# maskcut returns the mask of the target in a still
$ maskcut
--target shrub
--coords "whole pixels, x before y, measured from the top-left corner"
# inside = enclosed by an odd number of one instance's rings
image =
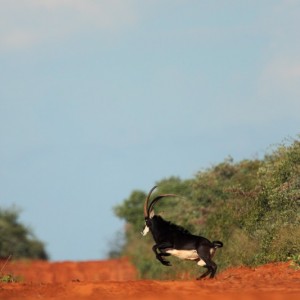
[[[173,198],[168,198],[158,203],[155,209],[167,219],[184,227],[193,233],[205,236],[212,240],[221,240],[224,244],[224,248],[218,250],[215,259],[220,269],[238,265],[245,265],[252,266],[274,261],[284,261],[292,259],[299,262],[300,242],[300,141],[295,140],[287,146],[281,145],[261,160],[245,160],[236,163],[230,158],[221,163],[199,172],[193,179],[185,180],[175,177],[164,179],[158,182],[159,193],[176,193],[185,197]],[[143,215],[143,204],[147,193],[135,190],[124,203],[115,208],[115,214],[126,221],[125,243],[123,249],[123,253],[130,257],[139,271],[142,278],[162,278],[166,279],[187,277],[200,272],[199,267],[189,262],[181,262],[175,258],[169,258],[175,264],[171,269],[161,265],[155,258],[151,248],[153,244],[152,237],[148,236],[142,239],[140,232],[144,224]]]
[[[18,221],[19,216],[19,212],[15,209],[0,209],[0,258],[4,259],[8,257],[12,254],[14,258],[24,258],[43,259],[47,259],[48,256],[44,248],[44,244],[40,241],[36,239],[31,230],[30,230]]]

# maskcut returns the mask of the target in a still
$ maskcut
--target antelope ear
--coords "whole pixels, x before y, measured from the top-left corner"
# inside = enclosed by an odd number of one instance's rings
[[[151,210],[150,214],[150,218],[151,220],[154,216],[155,215],[154,210]]]

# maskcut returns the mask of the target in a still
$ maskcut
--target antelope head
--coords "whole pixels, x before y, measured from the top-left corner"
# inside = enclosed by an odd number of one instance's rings
[[[178,195],[172,194],[163,194],[156,197],[151,201],[150,205],[149,206],[149,201],[152,193],[157,187],[158,186],[154,186],[149,192],[145,200],[144,205],[144,211],[145,225],[142,232],[140,233],[145,237],[150,230],[150,228],[152,223],[151,221],[154,216],[155,216],[154,209],[154,205],[161,199],[165,197],[175,197]]]

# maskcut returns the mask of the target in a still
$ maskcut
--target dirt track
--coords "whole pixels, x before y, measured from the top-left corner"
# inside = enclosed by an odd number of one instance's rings
[[[58,263],[36,262],[10,262],[5,268],[5,274],[9,273],[22,278],[22,283],[0,283],[0,299],[11,300],[58,299],[69,300],[124,299],[155,299],[162,298],[166,300],[173,299],[238,299],[242,300],[255,299],[300,299],[300,270],[296,271],[290,267],[288,263],[267,265],[254,269],[242,268],[230,269],[218,274],[217,279],[200,281],[193,280],[187,281],[168,281],[136,280],[136,271],[126,259],[117,260],[82,262],[62,262]]]

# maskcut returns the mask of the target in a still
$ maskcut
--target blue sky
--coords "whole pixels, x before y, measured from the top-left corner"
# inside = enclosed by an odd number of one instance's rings
[[[83,260],[104,258],[110,242],[123,225],[113,214],[112,207],[121,202],[135,189],[147,191],[160,179],[174,175],[190,179],[199,171],[223,160],[230,155],[236,160],[263,156],[274,145],[289,137],[294,138],[300,133],[300,41],[299,37],[300,19],[300,1],[287,0],[283,1],[209,1],[69,0],[0,0],[0,203],[1,207],[17,206],[22,209],[21,220],[33,229],[38,238],[45,242],[52,260]]]

